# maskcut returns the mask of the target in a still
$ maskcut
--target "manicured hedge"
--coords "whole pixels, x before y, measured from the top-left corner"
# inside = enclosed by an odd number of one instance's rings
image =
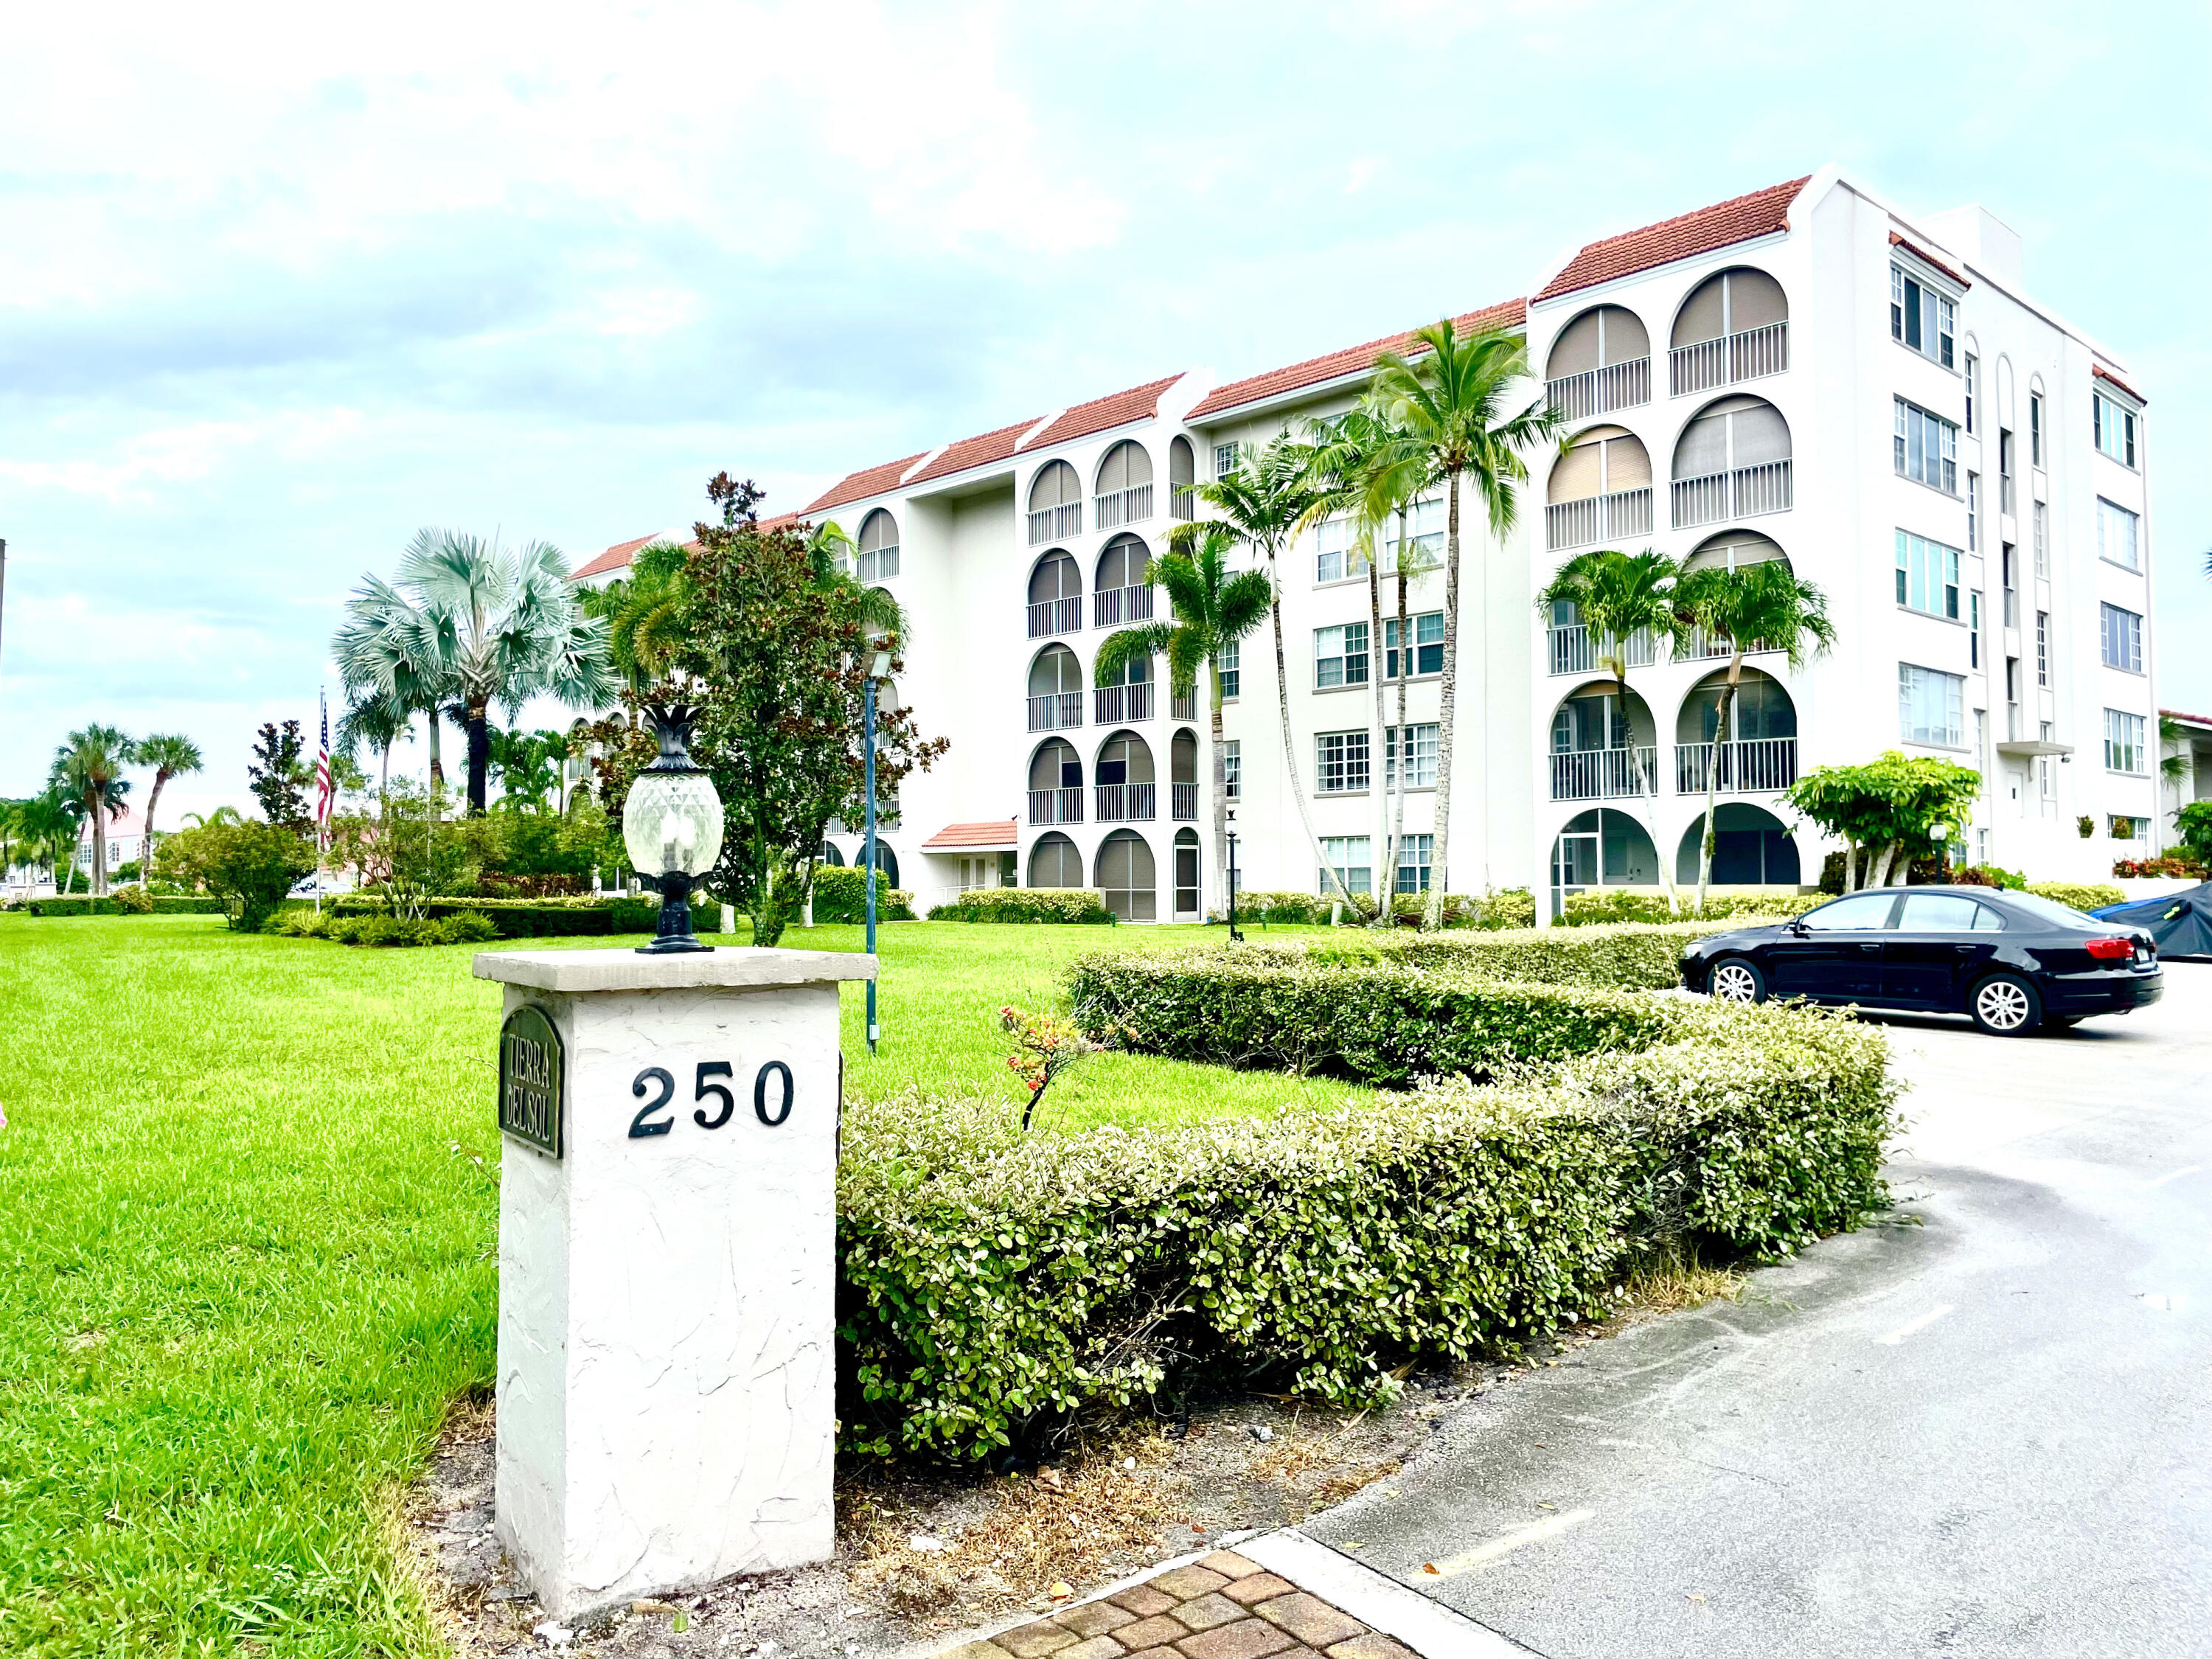
[[[659,924],[659,902],[654,896],[636,898],[619,897],[513,900],[445,897],[425,900],[420,907],[424,919],[439,921],[469,912],[488,915],[501,939],[605,935],[653,932]],[[348,896],[326,902],[325,912],[344,915],[381,915],[389,911],[389,902],[378,896]],[[694,905],[692,914],[696,932],[720,932],[720,905],[710,900]],[[295,900],[287,908],[313,908]]]
[[[70,896],[20,901],[7,907],[40,916],[69,917],[92,915],[146,914],[118,906],[112,897],[94,898],[88,896]],[[152,915],[223,915],[222,902],[210,896],[155,896],[149,900]]]
[[[817,866],[814,872],[811,891],[813,920],[817,924],[835,923],[860,924],[865,922],[866,894],[862,870],[850,866]],[[875,872],[878,921],[915,919],[910,891],[891,888],[884,872]]]
[[[1389,1395],[1392,1368],[1413,1358],[1466,1358],[1600,1312],[1599,1294],[1632,1255],[1701,1234],[1755,1254],[1782,1250],[1855,1222],[1886,1198],[1877,1167],[1893,1113],[1883,1038],[1845,1017],[1795,1006],[1748,1009],[1698,1006],[1671,1042],[1636,1054],[1596,1056],[1505,1087],[1455,1086],[1345,1109],[1162,1130],[1023,1137],[1015,1109],[981,1102],[924,1103],[908,1097],[848,1108],[839,1182],[841,1421],[849,1450],[977,1460],[1097,1406],[1129,1407],[1215,1376],[1358,1406]],[[1650,1009],[1674,1000],[1620,998]]]
[[[1316,965],[1395,963],[1414,968],[1453,970],[1497,980],[1628,990],[1664,989],[1679,983],[1679,955],[1691,942],[1747,924],[1733,920],[1563,928],[1435,933],[1340,932],[1318,938],[1270,944],[1251,941],[1222,949],[1224,954],[1266,953],[1287,965],[1303,962]]]
[[[1510,1062],[1552,1062],[1604,1049],[1644,1048],[1671,1037],[1703,1013],[1705,1005],[1607,988],[1511,981],[1442,968],[1418,968],[1386,962],[1338,966],[1310,965],[1270,954],[1226,951],[1164,956],[1091,953],[1071,963],[1069,982],[1075,1018],[1093,1033],[1112,1028],[1124,1047],[1181,1060],[1231,1066],[1334,1074],[1384,1086],[1404,1086],[1420,1078],[1487,1073]]]
[[[496,926],[482,909],[463,909],[438,919],[398,916],[378,911],[326,909],[319,913],[295,907],[281,909],[264,921],[261,932],[292,937],[326,939],[341,945],[380,947],[408,947],[489,942],[499,936]]]
[[[1480,896],[1446,893],[1443,899],[1443,922],[1447,927],[1505,927],[1533,926],[1535,903],[1528,889],[1508,889]],[[1285,924],[1329,925],[1337,902],[1329,896],[1296,891],[1264,890],[1238,894],[1238,920]],[[1396,926],[1419,927],[1425,915],[1425,894],[1394,894],[1390,911]],[[1340,916],[1344,926],[1373,922],[1377,910],[1371,895],[1354,894]]]
[[[2124,902],[2126,896],[2120,888],[2108,884],[2087,884],[2051,881],[2031,883],[2025,888],[2027,892],[2079,910],[2086,911]]]
[[[1565,901],[1560,921],[1571,927],[1624,922],[1667,923],[1680,920],[1690,914],[1695,902],[1694,888],[1682,893],[1682,915],[1669,911],[1663,892],[1655,890],[1610,889],[1569,895]],[[1831,895],[1787,889],[1732,893],[1708,893],[1702,915],[1710,920],[1751,917],[1790,917],[1826,902]]]
[[[977,923],[1112,925],[1116,920],[1098,891],[1086,889],[974,889],[962,894],[958,901],[933,908],[929,920]]]

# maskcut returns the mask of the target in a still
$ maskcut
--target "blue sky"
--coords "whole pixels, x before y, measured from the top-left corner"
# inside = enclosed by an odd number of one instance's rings
[[[0,663],[0,795],[33,789],[64,731],[89,720],[196,736],[210,771],[166,796],[164,815],[243,796],[246,745],[262,719],[312,716],[339,605],[364,568],[386,569],[422,524],[550,540],[576,556],[699,514],[703,480],[721,467],[757,477],[786,509],[846,471],[1189,366],[1244,374],[1511,295],[1566,247],[1839,161],[1911,211],[1980,201],[2022,232],[2029,289],[2119,353],[2150,397],[2162,702],[2210,711],[2212,472],[2190,459],[2212,442],[2211,131],[2200,77],[2212,40],[2205,7],[1961,6],[1929,9],[1645,4],[875,6],[817,1],[789,7],[386,5],[367,17],[289,7],[45,9],[14,17],[0,80],[0,531],[9,550]]]

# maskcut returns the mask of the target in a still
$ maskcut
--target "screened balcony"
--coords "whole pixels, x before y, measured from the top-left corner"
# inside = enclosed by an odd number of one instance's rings
[[[1678,716],[1674,771],[1677,793],[1702,796],[1706,791],[1708,765],[1717,768],[1716,789],[1725,793],[1779,793],[1794,786],[1797,779],[1797,733],[1794,701],[1779,681],[1762,672],[1747,668],[1729,708],[1728,732],[1717,731],[1719,710],[1726,688],[1724,674],[1710,675],[1687,694]]]
[[[1793,500],[1790,434],[1781,412],[1761,398],[1741,396],[1720,399],[1688,423],[1676,447],[1672,484],[1672,520],[1678,529],[1789,510]]]
[[[1564,801],[1629,798],[1657,793],[1656,727],[1644,699],[1611,682],[1598,682],[1563,700],[1555,712],[1548,763],[1551,799]]]
[[[1054,738],[1042,744],[1034,753],[1030,769],[1029,819],[1033,825],[1080,823],[1084,819],[1085,794],[1083,766],[1074,748],[1063,739]]]
[[[1652,470],[1648,453],[1640,441],[1618,426],[1601,426],[1581,434],[1553,465],[1547,483],[1546,531],[1548,548],[1556,550],[1627,539],[1650,533],[1652,522]]]
[[[1615,657],[1614,641],[1601,636],[1595,636],[1579,621],[1576,606],[1565,603],[1555,605],[1547,634],[1549,674],[1587,676],[1597,671],[1599,657]],[[1656,659],[1656,642],[1650,629],[1636,630],[1625,643],[1625,665],[1631,669],[1650,666]]]
[[[1155,772],[1152,753],[1145,740],[1134,732],[1121,732],[1112,734],[1101,747],[1097,763],[1095,805],[1097,822],[1114,823],[1149,821],[1157,817]]]
[[[1669,355],[1670,395],[1677,397],[1782,373],[1789,368],[1788,306],[1781,286],[1765,272],[1738,268],[1716,275],[1695,289],[1676,318]]]
[[[1095,528],[1101,532],[1150,519],[1152,512],[1152,465],[1148,452],[1135,440],[1126,440],[1114,446],[1103,459],[1098,471],[1093,501]]]
[[[1547,362],[1547,392],[1553,408],[1570,423],[1649,403],[1650,395],[1650,343],[1644,325],[1634,313],[1618,306],[1602,306],[1583,313],[1563,330],[1553,343]]]
[[[1083,724],[1084,696],[1080,665],[1072,651],[1056,644],[1038,653],[1029,673],[1028,730],[1040,732],[1079,727]]]
[[[1032,481],[1028,501],[1029,541],[1033,545],[1072,538],[1082,532],[1082,486],[1074,469],[1064,460],[1053,460],[1042,468]]]
[[[1027,612],[1028,636],[1034,639],[1078,633],[1082,629],[1082,586],[1079,569],[1073,559],[1064,551],[1055,550],[1039,561],[1030,577]]]
[[[1154,592],[1150,576],[1151,558],[1146,544],[1136,536],[1124,533],[1109,543],[1099,558],[1094,600],[1094,625],[1103,629],[1152,619],[1154,613]]]

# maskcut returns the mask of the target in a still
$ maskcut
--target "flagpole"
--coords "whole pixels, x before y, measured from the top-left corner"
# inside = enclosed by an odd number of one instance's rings
[[[314,891],[315,914],[319,916],[321,909],[325,830],[330,796],[331,777],[329,769],[327,698],[326,688],[319,686],[319,743],[318,766],[318,790]]]

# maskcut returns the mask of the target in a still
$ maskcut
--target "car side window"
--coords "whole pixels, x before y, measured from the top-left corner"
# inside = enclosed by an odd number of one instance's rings
[[[2006,925],[2002,915],[1990,906],[1976,905],[1977,915],[1973,926],[1973,931],[2002,931]]]
[[[1982,908],[1972,899],[1951,894],[1910,894],[1905,898],[1899,927],[1900,931],[1946,933],[1972,931],[1976,927]]]
[[[1853,929],[1868,930],[1882,928],[1896,896],[1889,892],[1851,896],[1808,912],[1801,919],[1803,926],[1812,931]]]

